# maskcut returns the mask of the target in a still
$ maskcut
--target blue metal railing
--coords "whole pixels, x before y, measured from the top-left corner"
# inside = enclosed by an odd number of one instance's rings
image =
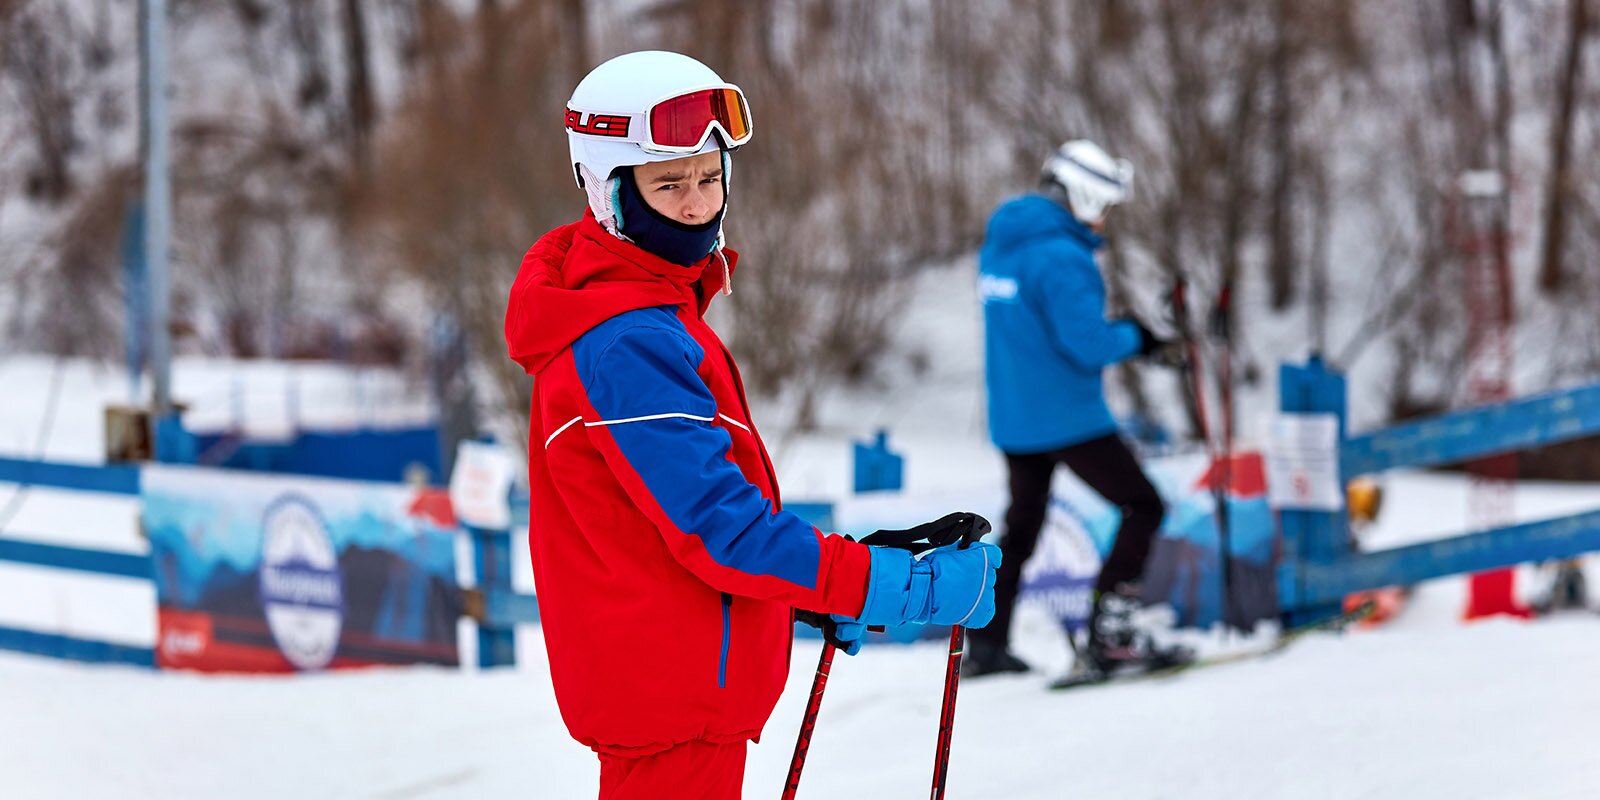
[[[1346,439],[1341,448],[1341,469],[1348,477],[1402,466],[1421,467],[1442,465],[1600,434],[1600,383],[1562,391],[1551,392],[1496,405],[1461,410],[1418,421],[1399,424]]]
[[[1281,515],[1285,554],[1278,573],[1280,608],[1291,623],[1331,615],[1347,593],[1518,564],[1570,557],[1600,550],[1600,511],[1497,528],[1399,548],[1358,554],[1351,551],[1348,520],[1343,509],[1332,511],[1284,510]],[[1314,358],[1305,367],[1285,365],[1280,371],[1280,409],[1285,412],[1335,414],[1341,437],[1339,457],[1341,485],[1357,475],[1399,467],[1423,467],[1447,464],[1600,434],[1600,384],[1555,391],[1490,406],[1467,409],[1345,437],[1345,381]]]

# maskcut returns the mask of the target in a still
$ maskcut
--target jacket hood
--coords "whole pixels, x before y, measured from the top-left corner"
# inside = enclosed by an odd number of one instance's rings
[[[526,252],[510,294],[504,328],[509,357],[534,375],[586,332],[610,318],[632,310],[670,305],[692,307],[702,316],[714,296],[728,286],[739,255],[726,247],[688,267],[672,264],[608,233],[589,212],[579,221],[554,229],[542,237]]]
[[[992,215],[986,230],[986,242],[998,247],[1010,247],[1037,237],[1067,235],[1079,241],[1092,250],[1098,248],[1104,240],[1074,217],[1070,211],[1058,203],[1040,194],[1024,194],[1004,203]]]

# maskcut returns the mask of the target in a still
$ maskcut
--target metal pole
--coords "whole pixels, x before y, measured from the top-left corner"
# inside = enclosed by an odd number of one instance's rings
[[[144,103],[145,143],[144,161],[145,255],[147,274],[149,342],[149,362],[152,379],[152,413],[157,420],[166,417],[172,410],[170,386],[170,345],[168,327],[170,285],[168,267],[171,209],[169,135],[169,123],[166,92],[168,80],[167,47],[167,0],[144,0],[143,48],[145,59]]]

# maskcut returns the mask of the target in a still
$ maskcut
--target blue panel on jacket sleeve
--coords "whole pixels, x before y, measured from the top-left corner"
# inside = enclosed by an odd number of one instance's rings
[[[821,555],[814,528],[794,514],[771,511],[771,504],[728,457],[732,442],[728,432],[710,421],[717,414],[715,398],[695,370],[705,354],[668,309],[648,309],[620,315],[588,332],[572,346],[578,373],[589,399],[622,452],[654,498],[682,533],[699,537],[715,563],[749,574],[777,577],[807,588],[815,588]],[[587,426],[601,421],[585,420]]]

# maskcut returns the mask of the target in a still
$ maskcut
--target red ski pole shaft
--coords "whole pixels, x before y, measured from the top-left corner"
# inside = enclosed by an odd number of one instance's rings
[[[811,689],[784,790],[781,800],[794,800],[808,751],[836,648],[831,642],[826,642],[822,651]]]
[[[945,792],[960,674],[960,662],[964,650],[965,628],[957,624],[952,628],[943,697],[932,787],[932,800],[942,800]]]
[[[942,703],[931,796],[932,800],[942,800],[945,793],[962,657],[964,651],[965,627],[958,623],[952,627]],[[958,546],[963,549],[978,540],[991,529],[987,521],[978,516],[976,523],[965,531]]]

